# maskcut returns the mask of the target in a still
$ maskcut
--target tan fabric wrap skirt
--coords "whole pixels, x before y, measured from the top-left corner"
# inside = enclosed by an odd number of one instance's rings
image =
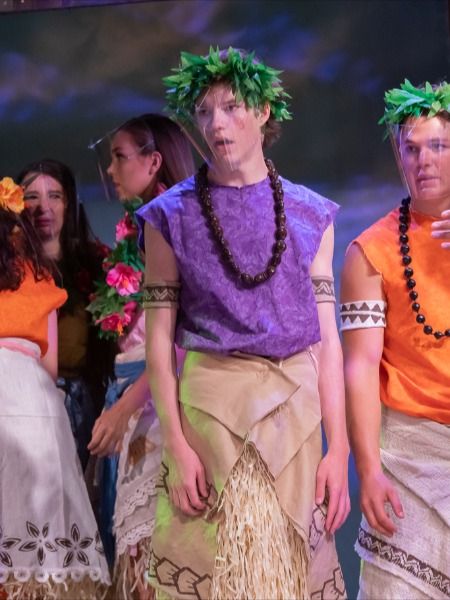
[[[182,599],[209,598],[217,548],[216,537],[221,495],[232,470],[249,443],[256,449],[263,461],[282,510],[307,548],[308,560],[308,596],[313,600],[345,598],[345,588],[335,549],[334,538],[324,532],[326,508],[314,504],[316,470],[322,454],[321,415],[315,358],[309,350],[282,361],[274,361],[253,355],[237,354],[229,356],[191,352],[187,353],[180,384],[181,417],[184,435],[204,464],[210,489],[208,504],[211,508],[205,516],[193,518],[185,516],[169,502],[166,482],[168,470],[163,458],[156,515],[156,524],[152,541],[152,556],[149,574],[150,583],[164,596]]]

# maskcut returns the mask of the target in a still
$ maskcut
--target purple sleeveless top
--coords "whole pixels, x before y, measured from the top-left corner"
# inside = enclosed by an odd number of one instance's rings
[[[287,248],[273,278],[253,288],[242,287],[220,260],[218,250],[206,224],[195,191],[194,177],[190,177],[176,185],[141,208],[137,213],[141,231],[140,242],[143,246],[143,229],[146,222],[159,231],[174,251],[180,275],[181,291],[175,342],[184,349],[208,352],[230,353],[234,351],[280,358],[284,358],[302,350],[320,340],[320,331],[316,304],[309,272],[311,263],[316,255],[324,231],[334,219],[339,206],[312,191],[282,178],[288,235],[286,240]],[[253,275],[265,269],[274,241],[275,226],[273,194],[268,177],[260,182],[239,188],[211,184],[210,188],[215,212],[218,217],[231,252],[240,269]]]

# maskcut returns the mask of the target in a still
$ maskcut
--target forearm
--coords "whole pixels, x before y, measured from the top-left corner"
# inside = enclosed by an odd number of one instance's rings
[[[381,406],[379,395],[379,368],[365,361],[355,358],[346,360],[345,371],[348,427],[351,445],[355,458],[358,473],[360,477],[366,473],[374,472],[381,469],[380,454],[379,448],[380,442]]]
[[[160,422],[163,442],[166,447],[175,447],[184,440],[181,424],[178,396],[178,382],[176,362],[176,354],[172,336],[165,335],[152,326],[152,317],[156,316],[152,310],[147,312],[147,341],[146,345],[147,359],[147,372],[148,382],[152,393],[152,397]]]
[[[317,348],[317,352],[319,367],[319,374],[318,381],[322,415],[322,421],[327,441],[328,448],[348,453],[349,447],[346,427],[345,410],[345,402],[343,376],[343,367],[342,352],[337,334],[335,339],[322,341]]]
[[[49,314],[48,321],[48,348],[46,354],[41,359],[41,365],[45,368],[55,382],[57,380],[58,372],[58,344],[57,321],[57,314],[55,309]]]
[[[172,446],[185,439],[182,432],[178,398],[178,382],[175,368],[168,369],[157,360],[150,360],[147,367],[148,379],[152,391],[152,395],[157,413],[160,421],[163,440],[165,446]],[[173,351],[173,361],[175,361],[175,354]]]
[[[146,294],[144,298],[144,307],[146,311],[146,349],[147,375],[154,403],[160,422],[164,446],[169,450],[182,448],[186,443],[182,430],[178,397],[178,383],[175,346],[174,341],[178,308],[179,276],[175,254],[161,234],[146,223],[145,231],[146,271],[145,269]],[[164,290],[160,290],[162,281]],[[155,286],[159,292],[155,295]]]
[[[380,441],[381,409],[379,394],[379,359],[374,361],[361,359],[361,352],[346,359],[345,373],[346,377],[349,429],[352,448],[355,456],[356,466],[360,482],[360,505],[369,525],[384,535],[390,536],[395,533],[397,526],[386,508],[386,504],[390,504],[397,518],[403,518],[404,514],[400,498],[395,488],[383,472],[380,457],[379,445]]]
[[[149,387],[147,375],[144,371],[136,380],[122,395],[116,404],[118,408],[130,417],[139,409],[144,407],[148,397],[149,397]]]

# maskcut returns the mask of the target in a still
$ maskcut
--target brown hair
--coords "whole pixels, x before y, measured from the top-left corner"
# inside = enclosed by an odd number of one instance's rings
[[[78,197],[75,178],[70,168],[58,160],[46,158],[41,160],[32,162],[26,165],[17,176],[18,183],[23,184],[29,174],[34,173],[51,177],[61,185],[65,198],[65,208],[63,225],[60,237],[62,261],[69,261],[68,267],[75,270],[79,265],[73,263],[84,263],[90,261],[89,250],[94,238],[83,207],[78,201]],[[58,275],[55,271],[54,276]]]
[[[268,148],[274,144],[281,136],[281,126],[280,122],[275,120],[271,114],[263,129],[264,138],[263,139],[263,148]]]
[[[142,154],[149,154],[156,150],[162,155],[162,163],[157,175],[158,180],[168,188],[182,180],[192,175],[195,169],[190,145],[186,137],[178,125],[166,116],[154,113],[150,113],[132,118],[117,128],[116,132],[123,131],[130,135]]]
[[[271,113],[267,121],[262,128],[263,138],[263,148],[269,148],[280,138],[282,129],[280,121],[277,121]],[[211,85],[218,83],[223,83],[232,85],[232,81],[222,77],[223,78],[217,78]],[[219,54],[221,60],[226,62],[228,57],[228,50],[222,49]],[[244,58],[248,56],[249,52],[240,48],[234,48]],[[262,61],[256,56],[254,56],[252,63],[259,63]],[[263,108],[261,105],[259,108]]]
[[[36,281],[50,278],[50,263],[43,253],[41,242],[26,211],[17,214],[7,209],[0,208],[0,291],[8,290],[15,291],[20,287],[25,275],[25,265],[28,264],[31,268]]]
[[[94,282],[102,277],[102,247],[92,232],[83,205],[79,202],[75,178],[71,169],[65,164],[57,160],[47,158],[27,164],[15,180],[22,184],[30,173],[44,174],[51,177],[60,183],[65,195],[65,209],[63,225],[60,236],[61,258],[58,262],[50,261],[49,269],[57,285],[66,289],[68,293],[68,300],[59,310],[59,316],[66,314],[73,314],[78,305],[87,305],[89,301],[89,294],[94,291]],[[99,339],[95,328],[90,326],[86,354],[86,363],[82,370],[82,375],[87,381],[98,414],[100,413],[108,379],[113,373],[113,363],[116,349],[114,344],[107,340]],[[23,214],[36,238],[39,238],[25,209]]]

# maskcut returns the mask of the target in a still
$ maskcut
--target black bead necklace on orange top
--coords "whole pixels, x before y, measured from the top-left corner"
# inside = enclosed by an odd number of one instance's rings
[[[423,326],[423,332],[427,335],[433,335],[438,340],[444,337],[450,337],[450,328],[444,331],[434,330],[432,326],[426,323],[426,318],[424,314],[420,312],[420,305],[418,302],[418,293],[416,289],[416,282],[413,278],[414,272],[411,266],[412,260],[410,253],[410,248],[408,244],[409,240],[407,233],[409,229],[411,219],[410,208],[411,198],[407,197],[401,201],[401,205],[399,209],[399,233],[400,251],[402,255],[402,262],[404,266],[404,274],[406,278],[406,285],[409,292],[409,297],[413,302],[411,306],[412,310],[416,313],[416,322]]]
[[[214,212],[207,176],[208,168],[206,164],[202,165],[195,177],[196,191],[201,204],[204,217],[218,248],[220,254],[224,262],[241,283],[247,287],[254,287],[266,281],[274,275],[279,264],[283,253],[287,249],[285,240],[287,236],[286,219],[284,208],[284,195],[281,180],[271,160],[265,159],[271,187],[273,191],[275,219],[275,242],[272,248],[272,254],[265,269],[254,276],[240,270],[230,250],[218,218]]]

